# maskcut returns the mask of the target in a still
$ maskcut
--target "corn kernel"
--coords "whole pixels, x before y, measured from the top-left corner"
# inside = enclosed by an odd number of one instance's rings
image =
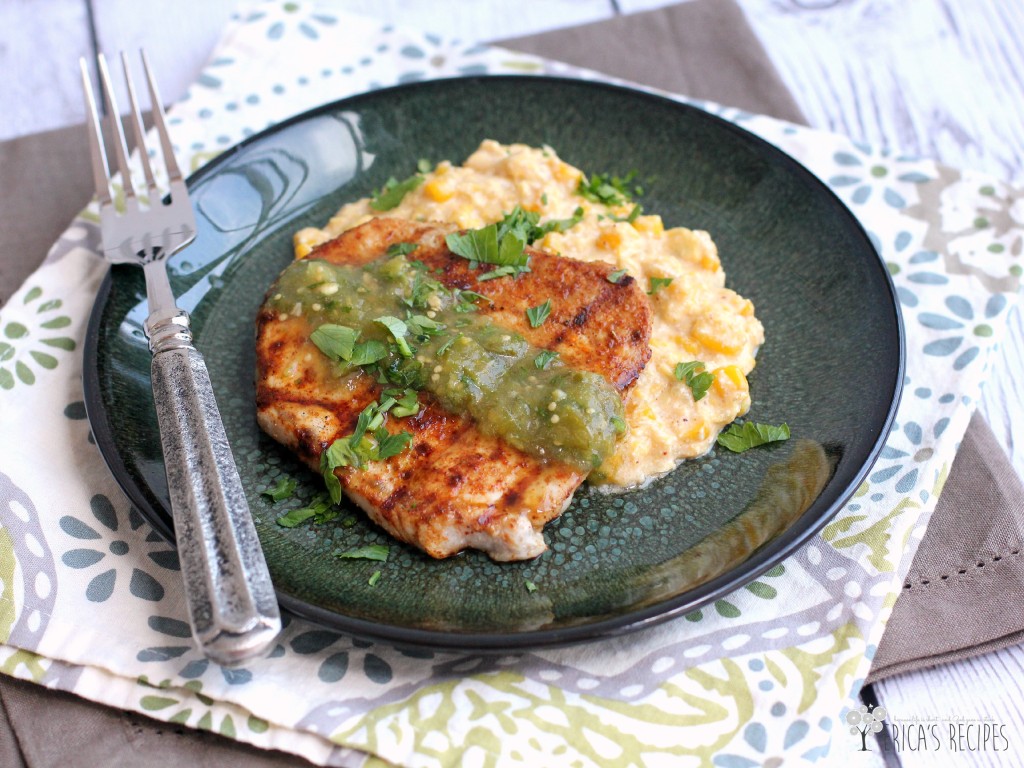
[[[296,241],[294,249],[296,259],[302,259],[314,250],[308,243]]]
[[[689,442],[699,442],[707,439],[708,435],[708,430],[707,426],[703,420],[698,420],[689,429],[684,431],[681,436],[684,441]]]
[[[633,227],[638,231],[660,236],[664,233],[664,226],[662,218],[658,215],[648,215],[644,216],[638,216],[632,223]]]
[[[754,314],[754,306],[752,302],[748,299],[744,299],[743,303],[739,311],[740,316],[749,317]]]
[[[710,253],[705,252],[701,258],[700,264],[703,269],[713,272],[718,272],[721,268],[718,258]]]
[[[622,236],[616,229],[607,229],[598,236],[596,245],[600,248],[610,251],[618,251],[622,243]]]
[[[432,200],[436,202],[444,202],[451,198],[453,194],[453,190],[449,189],[446,185],[442,185],[436,178],[426,183],[423,188],[426,195]]]
[[[682,338],[681,345],[684,350],[692,356],[698,356],[698,353],[702,351],[702,345],[690,338]]]
[[[735,327],[731,327],[728,318],[723,318],[712,315],[706,315],[696,321],[692,329],[692,335],[698,341],[709,351],[722,354],[734,354],[740,351],[743,345],[743,337]]]
[[[553,173],[555,178],[560,181],[578,183],[580,174],[579,170],[564,162],[560,161],[553,161]]]
[[[745,391],[748,387],[745,375],[741,369],[735,365],[728,365],[714,371],[715,378],[714,387],[722,396],[726,396],[732,391],[737,390],[741,390]]]

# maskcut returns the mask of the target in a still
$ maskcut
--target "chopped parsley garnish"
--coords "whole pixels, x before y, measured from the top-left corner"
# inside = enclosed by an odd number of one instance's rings
[[[386,545],[375,544],[356,548],[336,554],[339,559],[363,559],[382,562],[386,562],[389,554],[389,547]]]
[[[516,277],[523,273],[531,271],[529,267],[523,266],[506,265],[482,274],[477,277],[478,282],[481,282],[508,276]]]
[[[387,433],[386,430],[376,430],[374,434],[378,441],[375,459],[380,460],[385,460],[400,453],[406,449],[412,440],[412,434],[404,431],[394,434]]]
[[[388,256],[405,256],[415,251],[419,246],[419,244],[407,242],[392,243],[387,249],[385,254]]]
[[[424,180],[423,176],[418,173],[400,181],[391,176],[381,189],[372,195],[369,204],[371,208],[377,211],[388,211],[393,209],[401,203],[406,194],[420,186]]]
[[[608,218],[614,221],[618,222],[633,223],[642,212],[643,208],[641,204],[637,203],[633,207],[628,215],[624,216],[617,216],[613,214],[609,214]]]
[[[358,366],[365,366],[376,362],[384,358],[387,354],[387,348],[382,342],[375,340],[370,340],[356,344],[349,362],[353,365]]]
[[[607,275],[606,278],[610,283],[614,284],[618,284],[621,280],[626,274],[627,270],[623,269],[619,269],[612,272]]]
[[[579,223],[584,218],[584,209],[578,206],[573,213],[572,217],[564,219],[553,219],[546,222],[535,228],[535,234],[533,239],[528,242],[532,242],[550,232],[563,232]]]
[[[530,323],[531,327],[536,328],[542,325],[550,315],[551,309],[551,300],[549,299],[541,304],[526,310],[526,316]]]
[[[396,401],[390,412],[395,418],[400,418],[417,415],[421,409],[421,405],[418,399],[418,392],[414,389],[407,388],[403,391],[393,390],[385,390],[384,395],[395,399]]]
[[[278,502],[291,497],[297,488],[297,482],[294,478],[284,477],[278,480],[274,487],[262,491],[261,494],[269,498],[274,502]]]
[[[444,324],[436,322],[430,318],[423,315],[412,315],[407,318],[405,322],[412,334],[420,341],[426,341],[429,337],[439,335],[445,330]]]
[[[622,205],[631,201],[634,195],[639,196],[644,192],[639,185],[629,186],[638,173],[632,171],[624,177],[615,176],[608,174],[596,174],[589,178],[585,176],[581,179],[577,187],[577,193],[589,200],[607,205]]]
[[[368,580],[368,585],[372,587],[376,585],[379,581],[381,577],[381,570],[375,570]]]
[[[494,304],[490,298],[476,292],[468,290],[461,290],[457,292],[458,296],[458,302],[455,307],[455,312],[462,313],[474,312],[478,310],[475,302],[484,301]]]
[[[610,420],[613,426],[618,434],[624,434],[627,429],[627,422],[623,419],[621,417],[613,416]]]
[[[451,346],[453,344],[459,339],[463,337],[463,334],[457,333],[451,337],[441,345],[437,351],[437,354],[439,357],[444,355]]]
[[[673,282],[673,278],[657,277],[651,277],[649,280],[649,290],[647,291],[648,295],[654,295],[662,288],[669,286]]]
[[[388,411],[399,403],[394,397],[384,396],[382,403],[372,402],[359,414],[353,433],[348,436],[334,440],[321,455],[320,469],[327,489],[335,505],[341,501],[341,485],[333,470],[339,467],[349,467],[362,468],[367,462],[384,460],[400,453],[411,443],[412,435],[404,431],[391,435],[383,425]]]
[[[276,519],[277,524],[287,528],[297,527],[308,520],[312,519],[314,523],[321,524],[331,521],[341,514],[341,510],[335,506],[331,497],[326,493],[320,493],[305,507],[294,509]]]
[[[375,319],[374,321],[386,327],[395,340],[399,353],[404,357],[411,357],[413,353],[406,338],[409,329],[405,322],[393,316],[383,316]]]
[[[359,332],[349,327],[332,324],[323,324],[312,332],[310,339],[323,353],[329,357],[346,361],[350,361],[353,355],[355,345],[359,336]]]
[[[675,378],[680,381],[684,381],[691,390],[695,402],[703,398],[714,381],[714,374],[705,370],[705,363],[698,361],[681,362],[676,365],[674,371]]]
[[[559,353],[551,350],[542,350],[536,357],[534,360],[535,367],[542,370],[546,370],[551,363],[559,357]]]
[[[356,366],[368,365],[381,359],[386,356],[387,352],[385,345],[378,341],[374,340],[358,343],[359,332],[349,327],[333,324],[322,324],[311,333],[310,340],[329,358],[346,362]]]
[[[474,267],[479,263],[492,264],[498,266],[477,279],[486,280],[507,276],[516,276],[524,271],[528,271],[529,255],[524,252],[525,247],[552,231],[562,232],[578,223],[584,216],[583,207],[578,207],[571,218],[554,220],[539,225],[539,213],[526,211],[517,205],[512,212],[505,215],[501,221],[478,229],[446,235],[446,243],[452,252],[469,260]]]
[[[791,431],[786,423],[776,426],[750,422],[746,422],[741,425],[734,423],[717,437],[717,443],[728,450],[739,453],[768,443],[789,440]]]
[[[538,589],[537,585],[532,581],[527,578],[524,582],[527,591],[533,593]]]

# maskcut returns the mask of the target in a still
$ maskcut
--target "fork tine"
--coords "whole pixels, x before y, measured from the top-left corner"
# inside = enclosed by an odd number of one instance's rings
[[[90,145],[93,175],[97,199],[101,206],[111,204],[113,198],[109,179],[108,166],[93,89],[86,59],[82,56],[80,63],[85,99],[86,113],[86,125]]]
[[[143,169],[151,204],[156,204],[159,200],[157,185],[153,173],[145,141],[145,131],[139,106],[126,54],[122,51],[121,58],[130,105],[130,116],[136,147],[140,155]]]
[[[183,178],[176,161],[166,122],[165,115],[154,77],[151,72],[145,50],[140,50],[143,66],[147,80],[151,103],[152,117],[160,139],[163,156],[170,182],[181,182]]]
[[[108,112],[107,119],[112,126],[114,137],[114,147],[117,163],[121,174],[126,203],[136,203],[134,187],[132,183],[126,143],[124,134],[110,79],[105,57],[101,52],[97,57],[100,77],[100,82]]]

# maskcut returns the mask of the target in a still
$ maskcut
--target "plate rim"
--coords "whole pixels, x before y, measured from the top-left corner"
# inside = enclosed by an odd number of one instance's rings
[[[368,99],[417,90],[491,81],[532,81],[551,86],[572,86],[608,91],[693,113],[758,146],[828,199],[834,209],[849,220],[851,228],[874,258],[869,261],[880,271],[888,295],[884,310],[894,315],[898,357],[892,395],[886,415],[865,460],[830,505],[808,524],[798,525],[808,510],[778,535],[759,546],[750,556],[713,578],[683,592],[644,607],[587,622],[551,629],[480,631],[437,630],[382,623],[335,612],[274,589],[281,608],[290,614],[356,637],[403,646],[441,651],[499,653],[573,645],[617,637],[679,617],[732,593],[790,556],[823,529],[849,501],[876,463],[893,428],[903,394],[906,365],[906,340],[904,320],[892,275],[859,219],[829,186],[794,157],[761,136],[699,106],[641,86],[562,76],[527,74],[478,74],[417,81],[356,93],[314,107],[284,119],[233,144],[186,178],[189,190],[249,146],[306,121]],[[143,516],[172,546],[176,546],[170,510],[154,508],[141,485],[130,474],[113,436],[109,414],[102,399],[97,357],[102,316],[113,286],[113,270],[106,271],[91,308],[83,348],[83,392],[87,418],[98,450],[116,483]]]

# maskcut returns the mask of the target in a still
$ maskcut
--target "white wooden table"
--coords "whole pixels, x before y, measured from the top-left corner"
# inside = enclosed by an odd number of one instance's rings
[[[931,156],[953,166],[972,167],[1024,186],[1024,2],[1020,0],[738,0],[811,125],[840,132],[863,142],[902,153]],[[197,74],[234,9],[233,0],[183,0],[140,3],[135,0],[0,0],[0,140],[82,122],[84,114],[77,76],[77,57],[145,47],[162,81],[164,98],[174,102]],[[1013,647],[968,661],[895,677],[875,685],[874,696],[892,712],[925,718],[987,717],[1004,724],[1012,746],[1008,753],[962,753],[949,759],[956,765],[1024,765],[1024,714],[1019,687],[1024,680],[1024,647]],[[668,5],[667,0],[464,0],[458,4],[416,0],[337,0],[339,8],[467,40],[490,40],[518,36]],[[995,369],[1004,371],[989,383],[981,408],[1019,473],[1024,477],[1024,439],[1015,439],[1012,424],[1024,424],[1024,382],[1004,373],[1024,370],[1024,326],[1019,311],[1011,320],[1011,336]],[[941,765],[936,754],[903,752],[888,764],[909,767]],[[154,19],[159,17],[160,35],[153,35]],[[850,756],[837,746],[837,760]]]

